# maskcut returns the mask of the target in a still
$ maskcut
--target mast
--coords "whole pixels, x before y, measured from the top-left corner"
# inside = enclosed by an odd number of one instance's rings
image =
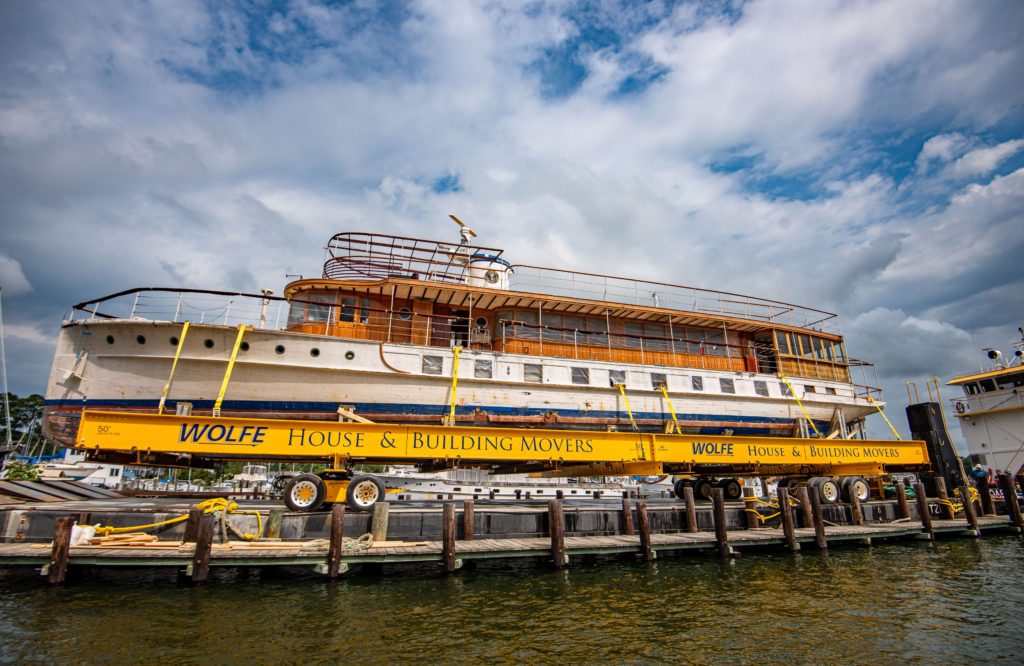
[[[0,299],[0,372],[2,372],[2,387],[4,398],[4,407],[6,423],[6,447],[9,451],[12,447],[12,433],[9,407],[8,390],[6,372],[6,362],[4,344],[3,319],[2,316],[2,299]],[[2,296],[2,286],[0,286],[0,296]]]

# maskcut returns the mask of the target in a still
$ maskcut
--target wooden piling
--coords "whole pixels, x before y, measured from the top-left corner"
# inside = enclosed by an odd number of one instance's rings
[[[194,557],[193,555],[191,581],[195,583],[203,583],[207,581],[209,575],[210,559],[214,537],[215,517],[212,513],[206,513],[200,518]]]
[[[343,543],[343,534],[345,511],[345,507],[344,503],[338,502],[333,504],[330,519],[330,540],[327,565],[328,569],[327,574],[329,579],[336,579],[340,571],[340,561],[344,546]]]
[[[796,541],[792,508],[789,504],[789,496],[788,492],[783,492],[778,496],[779,508],[783,531],[787,547],[790,551],[796,553],[799,549],[799,545]]]
[[[495,496],[495,492],[492,488],[490,491],[489,489],[488,498],[489,500],[493,500]]]
[[[860,502],[853,488],[850,488],[850,503],[852,523],[858,526],[863,526],[863,516]]]
[[[269,512],[265,534],[266,538],[280,538],[282,530],[284,507],[272,507]]]
[[[551,542],[551,549],[553,561],[555,568],[562,568],[566,565],[567,561],[565,550],[564,533],[564,518],[561,500],[556,499],[548,501],[548,529]]]
[[[921,520],[923,529],[930,540],[934,541],[934,533],[931,516],[927,502],[927,497],[923,483],[916,483],[914,486],[920,521]]]
[[[803,517],[804,527],[813,527],[815,523],[812,506],[810,500],[807,486],[800,486],[797,490],[797,495]]]
[[[1014,479],[1010,474],[1005,473],[998,476],[1000,486],[1002,490],[1006,509],[1011,521],[1018,531],[1024,531],[1024,521],[1016,493]]]
[[[56,519],[48,573],[50,584],[60,584],[65,580],[66,570],[69,553],[71,533],[76,520],[72,517],[61,517]]]
[[[718,487],[711,489],[711,496],[713,512],[713,517],[717,550],[722,557],[730,556],[731,552],[728,542],[728,538],[724,502],[724,490]]]
[[[982,483],[977,484],[980,498],[983,516],[995,515],[994,503],[991,494],[990,484],[987,479]]]
[[[814,492],[808,493],[809,499],[812,509],[812,518],[815,534],[816,546],[823,551],[827,551],[828,547],[820,498],[816,488]],[[802,489],[806,492],[806,488]]]
[[[442,553],[445,572],[451,574],[456,570],[455,546],[456,536],[455,504],[451,502],[445,502],[443,506],[442,525],[442,538],[443,546]]]
[[[974,536],[980,536],[980,529],[973,501],[970,498],[970,489],[965,485],[958,488],[962,501],[967,522]]]
[[[622,510],[623,534],[628,535],[633,535],[634,533],[631,504],[629,498],[622,498]]]
[[[376,502],[373,507],[373,512],[370,532],[373,541],[386,541],[388,529],[390,502]]]
[[[564,491],[560,489],[556,489],[556,499],[560,500],[564,499]]]
[[[472,541],[474,537],[475,505],[474,501],[470,500],[464,501],[463,510],[463,540],[468,541]]]
[[[636,505],[637,521],[640,534],[640,549],[641,559],[645,562],[651,562],[654,558],[654,553],[652,548],[650,528],[646,502],[644,501],[638,501]]]
[[[949,499],[945,481],[941,476],[934,479],[937,495],[940,502],[940,512],[943,518],[949,520],[955,519],[955,512]]]
[[[901,519],[905,519],[909,518],[909,509],[906,497],[905,485],[902,481],[898,481],[895,485],[896,495],[898,506],[898,513],[897,518]]]
[[[200,527],[200,523],[204,512],[200,509],[196,508],[192,508],[189,512],[189,516],[186,523],[183,539],[183,543],[194,543],[197,541]]]
[[[684,489],[684,496],[687,524],[687,531],[693,533],[698,531],[694,494],[692,486],[686,486]]]
[[[753,488],[745,485],[742,489],[744,505],[744,512],[748,529],[755,529],[760,527],[760,521],[758,513],[756,510],[756,499]]]

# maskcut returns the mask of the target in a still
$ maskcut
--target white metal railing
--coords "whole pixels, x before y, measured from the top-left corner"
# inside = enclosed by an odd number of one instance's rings
[[[755,320],[773,324],[793,326],[837,334],[839,330],[836,315],[820,310],[749,296],[663,283],[515,264],[510,281],[511,288],[519,291],[600,301],[665,308],[697,313],[704,313]]]

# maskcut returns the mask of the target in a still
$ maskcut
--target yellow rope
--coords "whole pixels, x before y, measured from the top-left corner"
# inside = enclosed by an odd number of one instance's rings
[[[207,514],[219,511],[229,514],[251,514],[257,517],[258,527],[257,534],[242,533],[246,540],[253,540],[259,538],[263,531],[261,514],[254,510],[238,510],[238,503],[222,498],[214,498],[195,505]],[[156,523],[129,527],[92,526],[98,535],[104,536],[112,534],[135,531],[180,522],[188,519],[188,514]]]
[[[743,498],[746,505],[757,504],[767,506],[777,510],[776,513],[768,515],[761,514],[755,507],[745,506],[745,512],[755,514],[758,518],[760,522],[765,522],[780,515],[779,506],[777,502],[765,501],[753,496]],[[789,497],[789,506],[798,506],[798,504]]]

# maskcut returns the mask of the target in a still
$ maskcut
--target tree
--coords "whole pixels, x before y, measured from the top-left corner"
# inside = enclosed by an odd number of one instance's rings
[[[40,476],[38,470],[24,461],[13,461],[4,471],[4,478],[10,480],[17,480],[34,481],[39,480]]]
[[[34,445],[40,442],[42,436],[41,421],[44,399],[41,395],[33,394],[25,398],[19,398],[16,394],[8,393],[7,397],[10,410],[11,434],[11,441],[15,447],[21,442],[23,446],[31,441]],[[0,418],[0,448],[5,448],[7,439],[7,423],[5,419]]]

